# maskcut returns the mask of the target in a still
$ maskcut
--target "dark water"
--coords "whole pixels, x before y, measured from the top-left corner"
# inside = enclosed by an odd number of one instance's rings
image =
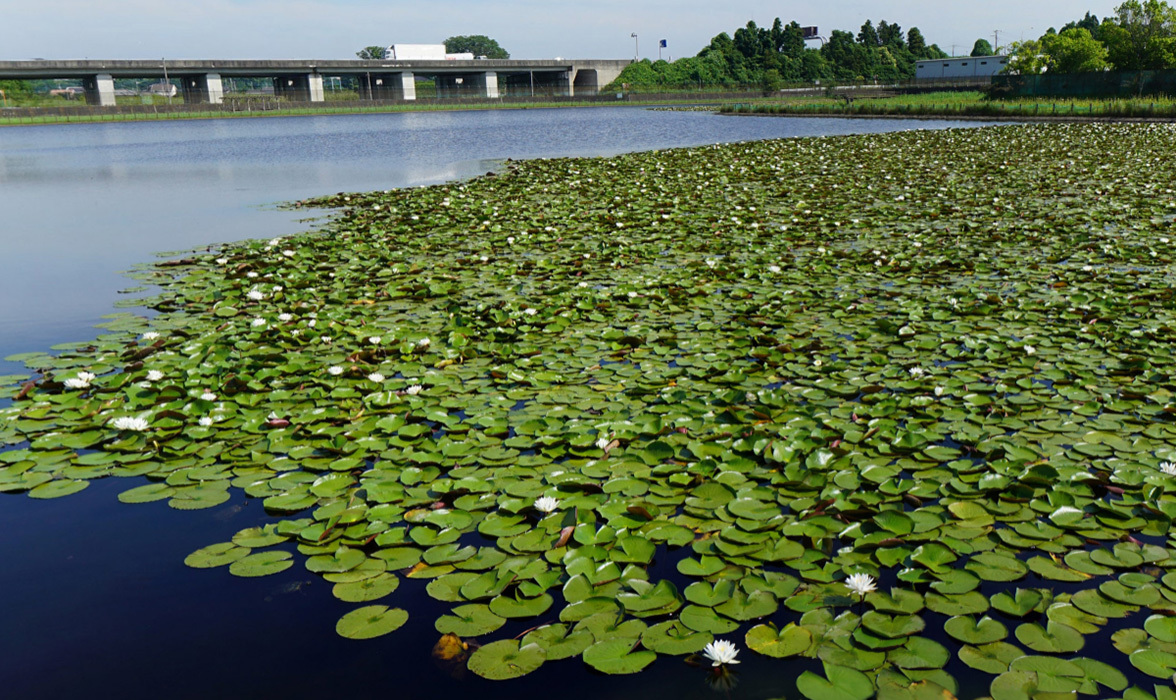
[[[356,606],[333,599],[327,583],[297,565],[282,574],[258,579],[234,578],[224,569],[193,571],[181,563],[187,553],[268,520],[258,503],[238,497],[210,511],[177,512],[164,504],[122,505],[115,496],[140,481],[107,479],[72,497],[46,502],[0,495],[0,698],[407,698],[492,697],[627,698],[796,697],[794,677],[818,662],[776,662],[744,652],[735,690],[712,689],[707,672],[665,657],[637,677],[598,676],[576,661],[554,663],[519,681],[498,685],[440,667],[429,657],[440,607],[427,598],[423,582],[407,581],[383,603],[408,609],[412,615],[404,629],[375,641],[357,642],[335,636],[335,620]],[[428,184],[480,174],[507,158],[590,155],[765,138],[941,128],[959,123],[867,120],[723,118],[707,114],[620,108],[434,113],[35,127],[0,129],[0,357],[93,337],[100,317],[115,310],[119,290],[136,284],[118,274],[157,252],[297,232],[306,213],[279,211],[272,205],[312,195]],[[981,677],[962,697],[987,693],[987,678]],[[24,371],[18,364],[0,362],[0,375]],[[674,576],[670,562],[661,562],[656,574]]]

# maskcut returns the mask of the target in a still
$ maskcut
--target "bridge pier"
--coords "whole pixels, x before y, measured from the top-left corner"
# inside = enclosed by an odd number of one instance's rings
[[[473,88],[479,96],[491,99],[497,99],[500,97],[497,72],[486,71],[488,72],[474,75],[471,82]]]
[[[83,86],[86,102],[91,105],[100,106],[116,106],[115,88],[112,76],[108,74],[99,74],[83,77]]]
[[[324,92],[322,76],[316,72],[311,74],[286,75],[278,76],[273,79],[275,97],[284,98],[294,102],[324,102]]]
[[[438,97],[479,97],[493,99],[498,99],[500,95],[497,72],[491,71],[486,71],[477,73],[463,74],[439,74],[434,77]]]
[[[185,103],[192,104],[222,104],[224,95],[222,80],[220,74],[211,73],[203,75],[186,76],[182,79],[183,95]]]
[[[360,77],[360,98],[375,100],[416,100],[415,75],[409,71],[400,73],[367,73]]]

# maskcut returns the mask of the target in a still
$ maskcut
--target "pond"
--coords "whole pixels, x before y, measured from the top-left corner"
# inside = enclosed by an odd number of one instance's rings
[[[342,191],[386,189],[462,179],[502,167],[505,159],[596,155],[768,138],[947,127],[949,123],[721,118],[703,114],[603,108],[588,110],[542,110],[24,128],[0,130],[0,210],[5,212],[3,244],[10,266],[0,285],[0,356],[94,338],[98,318],[115,310],[119,289],[133,284],[117,272],[150,260],[154,252],[294,234],[313,213],[275,209],[275,203]],[[5,629],[0,645],[7,690],[13,697],[67,697],[109,688],[123,697],[206,697],[211,694],[248,697],[500,696],[557,692],[572,698],[648,695],[714,696],[711,676],[664,659],[636,677],[616,679],[594,674],[581,664],[564,662],[510,684],[494,685],[432,660],[433,620],[442,608],[419,586],[401,585],[395,604],[413,613],[403,629],[376,642],[359,642],[334,635],[336,620],[353,607],[332,598],[329,584],[298,565],[277,575],[248,580],[184,567],[184,556],[213,542],[225,542],[243,528],[270,522],[258,500],[238,496],[215,508],[184,513],[161,503],[122,505],[116,497],[139,480],[100,479],[82,493],[50,502],[9,495],[0,500],[0,589],[6,592]],[[769,660],[744,652],[736,696],[766,698],[783,692]],[[825,155],[819,146],[780,172],[781,180],[819,168]],[[654,562],[652,576],[677,577],[671,564]],[[0,374],[23,373],[21,363],[0,365]],[[788,668],[821,670],[815,659]]]

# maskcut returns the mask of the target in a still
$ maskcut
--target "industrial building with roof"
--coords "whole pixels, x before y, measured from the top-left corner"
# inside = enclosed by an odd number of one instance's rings
[[[995,56],[961,57],[918,61],[916,65],[916,80],[924,80],[964,79],[990,77],[999,73],[1007,66],[1008,56],[997,55]]]

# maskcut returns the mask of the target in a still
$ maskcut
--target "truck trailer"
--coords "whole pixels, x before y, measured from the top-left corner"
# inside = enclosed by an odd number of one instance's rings
[[[472,60],[476,57],[471,53],[446,53],[445,45],[405,44],[395,44],[388,47],[385,51],[385,60],[396,60],[400,61],[417,60],[437,61],[446,60]]]

